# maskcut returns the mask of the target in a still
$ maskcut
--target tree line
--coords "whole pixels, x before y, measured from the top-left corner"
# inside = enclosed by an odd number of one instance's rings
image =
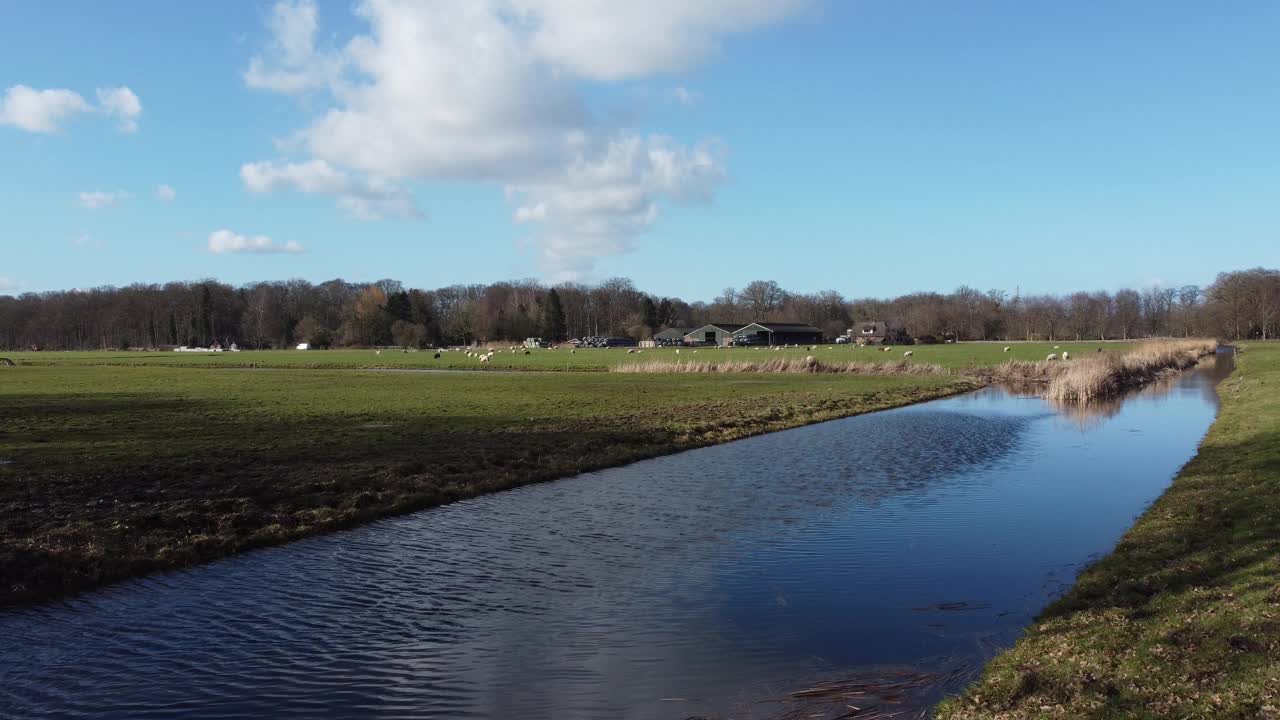
[[[558,340],[591,336],[627,336],[643,339],[666,327],[694,327],[710,322],[804,322],[835,338],[856,322],[882,320],[906,335],[924,340],[1021,340],[1128,339],[1152,336],[1212,336],[1230,339],[1275,337],[1280,319],[1280,270],[1257,268],[1220,274],[1211,285],[1030,296],[998,289],[981,291],[963,285],[951,293],[919,292],[888,299],[849,299],[836,290],[813,293],[790,293],[771,280],[754,281],[741,288],[728,288],[707,303],[645,294],[626,278],[612,278],[594,285],[566,283],[549,287],[534,280],[451,286],[432,290],[409,288],[392,279],[356,284],[337,279],[315,284],[302,280],[252,283],[238,287],[212,280],[106,287],[0,296],[0,349],[76,350],[236,344],[245,348],[286,348],[305,341],[315,347],[394,345],[424,347],[521,340],[529,336]]]

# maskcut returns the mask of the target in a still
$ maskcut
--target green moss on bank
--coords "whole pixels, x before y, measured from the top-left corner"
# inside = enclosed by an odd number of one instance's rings
[[[941,720],[971,720],[979,718],[1246,718],[1257,720],[1280,718],[1280,343],[1254,343],[1238,357],[1238,370],[1219,387],[1222,403],[1219,416],[1192,461],[1106,558],[1081,574],[1074,589],[1046,610],[1015,647],[995,659],[980,680],[963,695],[941,705],[936,714]]]

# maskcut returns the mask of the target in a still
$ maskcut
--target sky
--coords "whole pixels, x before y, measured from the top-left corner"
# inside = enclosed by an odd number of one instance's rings
[[[1280,264],[1280,3],[1131,0],[925,2],[914,0],[678,0],[324,0],[90,3],[46,0],[0,5],[0,294],[211,277],[233,283],[294,278],[369,281],[390,277],[421,288],[522,278],[589,282],[624,275],[648,292],[704,300],[757,279],[773,279],[791,291],[837,290],[849,297],[878,297],[961,286],[1031,293],[1209,283],[1219,271]]]

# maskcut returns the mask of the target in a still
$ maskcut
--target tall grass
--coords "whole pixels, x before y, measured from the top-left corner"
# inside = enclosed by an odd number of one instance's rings
[[[936,364],[915,362],[905,359],[882,363],[832,362],[815,358],[782,357],[759,361],[739,360],[710,361],[660,360],[616,366],[611,372],[630,373],[787,373],[871,375],[963,375],[1037,393],[1058,403],[1085,403],[1114,396],[1194,365],[1202,357],[1215,351],[1218,343],[1211,340],[1154,340],[1141,342],[1129,351],[1091,354],[1066,360],[1027,361],[1013,360],[994,367],[979,367],[954,371]]]
[[[1065,370],[1057,374],[1050,382],[1046,395],[1051,401],[1085,403],[1095,399],[1109,397],[1156,380],[1163,376],[1195,365],[1201,357],[1216,351],[1217,342],[1210,340],[1178,341],[1155,341],[1142,343],[1130,351],[1120,354],[1101,354],[1092,358],[1061,363]]]
[[[782,357],[759,361],[737,360],[701,361],[659,360],[621,365],[611,368],[611,372],[626,373],[729,373],[846,374],[876,376],[899,375],[952,375],[952,371],[940,365],[929,363],[918,363],[903,359],[882,363],[844,362],[830,362],[811,357],[804,358]]]
[[[1024,361],[1009,361],[986,372],[986,380],[1021,387],[1033,386],[1043,388],[1040,394],[1055,402],[1066,403],[1085,403],[1111,397],[1195,365],[1201,357],[1216,351],[1217,343],[1212,340],[1154,340],[1140,343],[1132,349],[1122,353],[1096,353],[1068,360]]]

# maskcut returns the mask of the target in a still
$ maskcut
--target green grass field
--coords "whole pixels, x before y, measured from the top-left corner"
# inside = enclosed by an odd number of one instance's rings
[[[1262,720],[1280,718],[1280,343],[1247,343],[1233,375],[1218,388],[1222,401],[1219,416],[1193,459],[1108,556],[1082,573],[1072,591],[1047,609],[1015,647],[996,658],[976,685],[938,710],[940,720],[1026,718],[1121,719],[1197,718]]]
[[[684,348],[677,357],[674,348],[652,348],[628,355],[625,349],[538,350],[510,352],[510,343],[482,346],[481,351],[491,348],[499,352],[486,364],[457,351],[443,352],[438,360],[431,351],[404,352],[387,349],[376,355],[374,350],[250,351],[235,353],[117,352],[34,352],[0,353],[22,365],[128,365],[200,367],[256,367],[329,369],[362,368],[468,369],[475,370],[603,371],[622,363],[682,359],[713,361],[732,359],[754,360],[780,356],[803,357],[810,355],[829,361],[883,362],[901,359],[905,350],[911,350],[915,361],[957,368],[995,365],[1006,360],[1044,360],[1048,353],[1067,351],[1078,356],[1099,350],[1124,351],[1133,344],[1113,342],[1099,343],[966,343],[895,347],[891,352],[881,352],[879,348],[844,345],[825,345],[777,350],[750,348]],[[1002,350],[1006,345],[1012,348],[1007,354]]]
[[[175,568],[457,499],[755,434],[934,398],[973,387],[973,380],[948,377],[860,377],[821,375],[659,375],[594,372],[530,373],[399,373],[353,370],[193,369],[261,359],[362,363],[372,352],[281,353],[204,356],[123,354],[19,355],[20,366],[0,369],[0,605],[51,597],[154,571]],[[568,353],[543,351],[529,358],[564,358]],[[626,353],[597,351],[598,364]],[[29,357],[63,364],[27,366]],[[144,366],[148,362],[181,364],[187,367]],[[421,363],[422,353],[404,358]]]

